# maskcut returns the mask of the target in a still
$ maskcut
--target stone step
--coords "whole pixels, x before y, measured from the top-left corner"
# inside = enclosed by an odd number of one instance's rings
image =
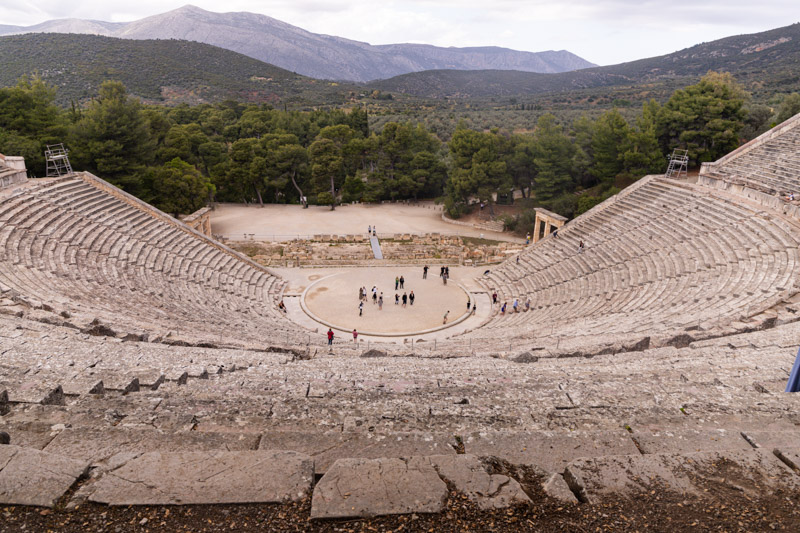
[[[79,478],[85,475],[89,467],[88,462],[13,445],[0,445],[0,505],[25,505],[45,507],[53,507]]]
[[[778,491],[796,491],[800,486],[800,478],[770,452],[751,450],[745,451],[706,452],[687,454],[619,455],[575,460],[566,467],[565,474],[566,481],[582,501],[596,505],[602,503],[606,499],[624,497],[630,498],[645,497],[650,498],[655,489],[662,497],[668,494],[726,502],[725,495],[727,491],[737,491],[749,498],[763,497]]]
[[[89,501],[115,506],[142,505],[188,505],[211,504],[278,503],[300,500],[310,492],[314,478],[313,461],[307,456],[291,451],[259,450],[260,451],[202,452],[149,452],[124,461],[112,471],[107,472],[93,485]]]

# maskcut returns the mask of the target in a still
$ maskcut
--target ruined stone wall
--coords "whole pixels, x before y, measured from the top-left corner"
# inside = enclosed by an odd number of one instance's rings
[[[0,189],[25,182],[27,179],[27,171],[25,167],[24,158],[20,157],[4,156],[0,153]]]
[[[211,221],[210,216],[213,209],[210,207],[204,207],[195,212],[182,218],[182,222],[199,232],[209,237],[212,237],[211,228]]]

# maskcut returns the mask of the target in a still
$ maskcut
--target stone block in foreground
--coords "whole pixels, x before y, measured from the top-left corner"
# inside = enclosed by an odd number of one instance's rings
[[[489,474],[476,456],[472,455],[440,455],[435,456],[419,458],[432,464],[441,477],[452,483],[458,491],[464,494],[481,508],[485,510],[506,508],[512,505],[531,502],[517,481],[505,475],[499,474]]]
[[[311,518],[316,519],[374,516],[411,513],[436,513],[443,510],[448,493],[446,485],[430,462],[413,458],[382,458],[378,459],[340,459],[335,462],[315,487],[312,499]]]
[[[43,452],[38,450],[3,444],[0,448],[0,504],[13,505],[26,505],[52,507],[88,469],[88,462]]]
[[[97,482],[89,501],[114,505],[161,505],[251,503],[273,503],[299,500],[309,492],[314,477],[313,460],[306,455],[291,451],[259,450],[261,451],[147,453],[129,461],[119,468],[107,473]]]
[[[771,453],[758,450],[740,451],[707,452],[684,454],[660,454],[598,457],[591,459],[579,459],[566,466],[565,477],[571,488],[579,493],[582,500],[594,504],[601,502],[608,496],[636,497],[651,494],[654,489],[660,494],[670,493],[709,499],[722,498],[731,491],[739,492],[751,498],[765,496],[779,489],[794,491],[800,489],[800,479]]]
[[[629,434],[623,429],[610,430],[562,432],[546,431],[488,431],[469,434],[464,439],[466,453],[481,456],[494,456],[505,460],[513,464],[533,465],[549,473],[561,473],[570,461],[584,457],[597,457],[611,455],[632,455],[640,453]]]

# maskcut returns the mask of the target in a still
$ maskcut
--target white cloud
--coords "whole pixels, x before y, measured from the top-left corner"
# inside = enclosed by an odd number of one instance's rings
[[[736,34],[757,32],[789,24],[800,19],[800,3],[795,0],[765,0],[756,5],[750,0],[719,0],[700,2],[696,0],[421,0],[229,0],[223,4],[209,0],[193,0],[194,5],[210,11],[247,11],[264,14],[311,31],[379,44],[403,42],[427,43],[442,46],[479,46],[494,45],[530,51],[565,49],[602,65],[667,53],[702,42]],[[119,22],[133,20],[180,7],[186,0],[141,0],[133,2],[94,0],[3,0],[0,6],[0,24],[30,25],[54,18],[74,17]]]

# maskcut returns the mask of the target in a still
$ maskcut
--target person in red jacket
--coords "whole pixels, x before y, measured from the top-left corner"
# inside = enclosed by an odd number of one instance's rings
[[[332,345],[334,337],[334,333],[330,327],[327,333],[328,343],[329,346]]]

